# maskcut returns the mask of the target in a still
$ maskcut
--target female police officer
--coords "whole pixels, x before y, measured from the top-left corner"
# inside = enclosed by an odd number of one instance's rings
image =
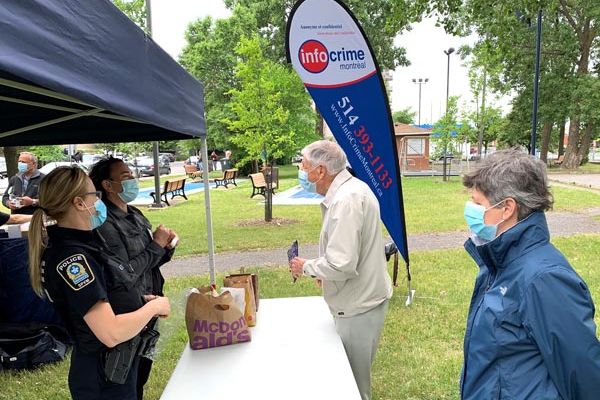
[[[97,231],[111,252],[130,265],[139,278],[144,294],[163,295],[164,279],[160,271],[160,267],[171,259],[174,251],[172,244],[177,241],[175,232],[161,225],[152,232],[150,223],[138,208],[127,204],[135,199],[139,192],[137,182],[128,166],[121,159],[109,157],[98,161],[90,170],[89,175],[97,190],[102,192],[102,200],[107,208],[107,220]],[[143,386],[147,381],[151,370],[153,349],[149,349],[149,354],[141,358],[139,363],[137,383],[137,390],[138,400],[143,399]],[[149,325],[153,329],[157,329],[153,320]]]
[[[45,294],[54,304],[61,315],[74,342],[74,347],[69,375],[69,388],[74,399],[136,399],[136,374],[128,371],[136,371],[139,360],[140,332],[154,316],[167,317],[170,311],[169,301],[166,297],[148,296],[142,299],[138,290],[126,290],[118,283],[127,280],[117,275],[128,273],[128,267],[103,255],[103,250],[92,230],[102,224],[106,216],[106,210],[92,182],[79,167],[60,167],[48,174],[40,184],[39,208],[34,213],[29,232],[30,274],[33,289],[41,296]],[[43,213],[57,221],[56,225],[47,227],[48,238],[43,237]]]

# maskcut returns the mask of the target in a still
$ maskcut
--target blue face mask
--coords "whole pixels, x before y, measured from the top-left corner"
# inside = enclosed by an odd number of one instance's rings
[[[28,164],[23,162],[18,162],[18,171],[22,173],[26,172],[28,169]]]
[[[101,226],[105,221],[107,217],[107,209],[105,203],[101,199],[97,199],[95,203],[94,202],[94,207],[96,211],[93,213],[86,205],[86,208],[90,214],[91,228],[95,229]]]
[[[489,225],[484,223],[485,212],[503,202],[500,202],[488,208],[474,203],[468,200],[465,205],[464,214],[465,219],[471,231],[481,239],[487,241],[491,241],[496,237],[498,225],[504,221],[504,220],[499,221],[496,225]]]
[[[119,198],[125,202],[125,203],[129,203],[137,198],[139,191],[139,187],[137,179],[129,179],[119,182],[122,186],[123,190],[122,192],[118,193]]]
[[[309,172],[299,169],[298,172],[298,176],[299,182],[302,188],[307,191],[311,193],[316,193],[316,182],[311,182],[308,177]]]

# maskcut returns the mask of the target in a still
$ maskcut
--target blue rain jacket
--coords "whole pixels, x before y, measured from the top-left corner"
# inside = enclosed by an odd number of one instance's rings
[[[499,399],[600,399],[600,344],[596,336],[596,327],[593,319],[595,310],[592,298],[586,284],[573,269],[565,258],[549,241],[549,232],[543,212],[535,212],[487,244],[478,247],[469,238],[464,247],[480,267],[470,305],[464,342],[464,361],[461,379],[461,398],[466,400]]]

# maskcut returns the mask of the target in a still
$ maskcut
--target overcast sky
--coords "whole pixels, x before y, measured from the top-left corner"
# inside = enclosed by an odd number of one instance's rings
[[[421,105],[421,123],[436,122],[445,110],[447,58],[443,51],[451,47],[458,49],[461,45],[473,43],[475,39],[454,37],[446,34],[443,29],[435,26],[435,21],[428,20],[414,25],[411,31],[397,37],[395,42],[406,49],[411,66],[398,68],[393,72],[392,95],[392,110],[398,110],[409,107],[418,112],[418,85],[412,82],[412,78],[428,78],[429,82],[422,86]],[[155,41],[176,59],[185,45],[184,33],[189,23],[208,15],[217,18],[226,18],[231,14],[225,7],[222,0],[152,0],[153,33]],[[455,52],[450,57],[450,95],[461,95],[460,102],[474,108],[468,82],[467,70]]]

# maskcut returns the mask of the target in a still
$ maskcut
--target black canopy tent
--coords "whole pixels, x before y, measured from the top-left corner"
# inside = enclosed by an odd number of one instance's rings
[[[180,139],[204,136],[203,85],[191,76],[108,0],[3,0],[0,11],[0,145],[25,145],[137,141]]]
[[[148,141],[182,139],[200,137],[206,154],[206,133],[204,116],[203,85],[191,76],[138,27],[108,0],[2,0],[0,7],[0,146],[15,146],[82,143]],[[209,191],[205,190],[210,270],[214,270]]]

